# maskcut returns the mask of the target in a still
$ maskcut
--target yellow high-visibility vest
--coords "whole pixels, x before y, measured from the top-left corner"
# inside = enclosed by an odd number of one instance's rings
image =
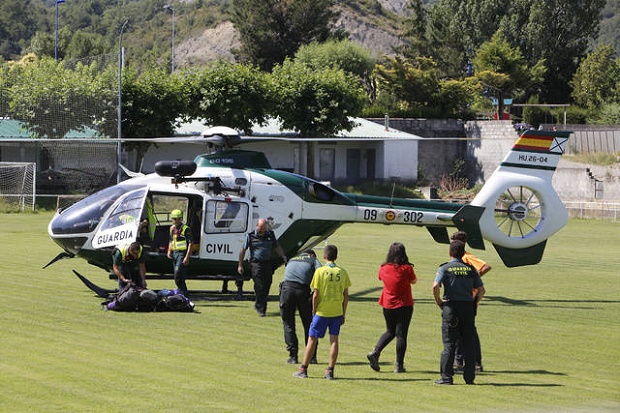
[[[187,239],[186,241],[185,234],[186,230],[190,228],[184,224],[179,228],[173,225],[170,230],[171,238],[171,247],[172,251],[186,251],[188,246]]]

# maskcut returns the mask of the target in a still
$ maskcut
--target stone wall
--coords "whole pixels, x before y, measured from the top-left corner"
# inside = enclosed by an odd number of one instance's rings
[[[387,122],[389,127],[426,138],[418,142],[418,177],[421,182],[433,185],[438,185],[442,176],[448,174],[452,171],[455,160],[465,158],[467,146],[466,140],[460,141],[454,139],[459,138],[465,138],[464,122],[456,119],[425,119],[403,118],[375,118],[369,120],[383,125]]]
[[[453,171],[455,159],[465,159],[469,178],[472,182],[483,183],[493,172],[511,148],[520,134],[514,129],[511,121],[472,121],[466,122],[448,119],[387,119],[369,119],[381,124],[388,122],[390,127],[426,138],[419,142],[419,167],[420,177],[426,179],[430,185],[439,185],[442,176]],[[552,182],[562,201],[620,201],[620,164],[613,167],[604,167],[570,162],[563,157],[560,161]],[[468,138],[460,141],[454,138]],[[572,133],[570,140],[576,139]]]
[[[569,162],[564,156],[560,161],[553,179],[554,187],[563,201],[605,201],[620,200],[620,165],[615,167],[606,167]],[[467,158],[473,165],[472,171],[478,171],[479,176],[473,176],[476,182],[482,183],[489,177],[511,148],[518,136],[510,121],[471,121],[466,123],[465,128],[468,139],[468,147]],[[569,146],[575,137],[572,133],[569,139]]]

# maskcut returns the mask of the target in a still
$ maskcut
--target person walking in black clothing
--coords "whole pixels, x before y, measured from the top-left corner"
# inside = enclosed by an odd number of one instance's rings
[[[273,231],[268,230],[268,225],[266,220],[262,218],[257,221],[256,229],[248,234],[239,254],[238,267],[238,272],[241,276],[245,273],[243,262],[247,250],[250,249],[250,265],[252,278],[254,283],[255,299],[255,308],[260,317],[265,317],[269,292],[273,279],[273,274],[274,268],[271,257],[274,249],[286,264],[287,260],[283,250],[279,244]]]
[[[312,321],[312,294],[310,286],[315,270],[322,265],[313,250],[309,249],[289,260],[286,266],[282,283],[280,285],[280,312],[283,324],[284,334],[284,338],[290,358],[286,361],[290,364],[298,364],[298,356],[299,344],[296,332],[296,320],[295,315],[298,310],[304,330],[304,348],[307,343],[309,328]]]
[[[435,381],[436,384],[453,384],[454,368],[453,363],[457,342],[461,337],[463,346],[464,364],[463,378],[467,384],[474,384],[475,374],[475,354],[474,345],[475,323],[475,312],[478,302],[486,293],[480,277],[476,270],[462,261],[465,250],[465,243],[455,240],[450,243],[450,261],[441,265],[438,270],[432,289],[435,302],[442,309],[442,339],[444,348],[441,354],[440,365],[441,378]],[[479,290],[474,300],[473,291],[474,287]],[[439,296],[442,285],[444,290],[443,297]]]

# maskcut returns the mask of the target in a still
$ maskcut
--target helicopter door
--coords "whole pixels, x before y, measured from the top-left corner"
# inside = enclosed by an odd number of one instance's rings
[[[208,259],[234,261],[238,260],[238,254],[241,248],[245,238],[245,234],[248,228],[248,221],[250,208],[248,204],[244,202],[240,202],[222,198],[223,199],[210,199],[206,203],[204,222],[204,236],[201,246],[200,256]]]
[[[130,243],[136,240],[139,234],[139,225],[145,199],[147,192],[147,187],[129,192],[121,196],[110,210],[111,211],[103,220],[92,240],[92,245],[94,249],[117,246]]]

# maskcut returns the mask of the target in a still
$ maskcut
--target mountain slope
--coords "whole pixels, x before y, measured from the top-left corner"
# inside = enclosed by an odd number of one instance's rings
[[[360,2],[348,2],[352,4],[341,6],[341,16],[336,24],[336,28],[341,28],[348,32],[351,40],[362,45],[370,50],[372,54],[378,58],[393,54],[392,47],[401,43],[398,37],[399,30],[398,21],[404,10],[403,10],[406,0],[380,0],[383,10],[379,13],[373,15],[366,9],[354,4]],[[176,58],[179,65],[200,65],[219,59],[234,60],[232,50],[240,46],[238,34],[230,21],[224,21],[213,28],[209,28],[186,38],[176,46]]]

